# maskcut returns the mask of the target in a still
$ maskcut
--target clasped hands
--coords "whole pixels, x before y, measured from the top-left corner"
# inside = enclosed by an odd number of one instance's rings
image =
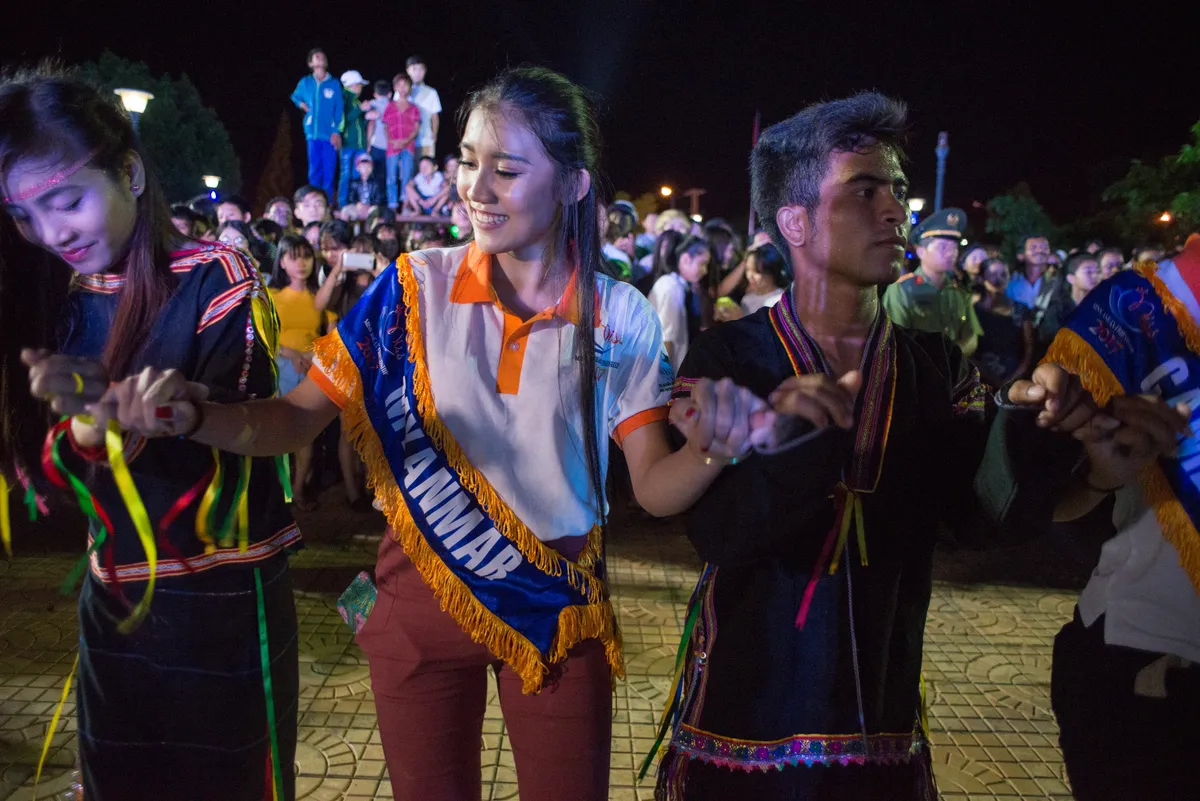
[[[765,400],[727,379],[716,381],[701,379],[693,386],[690,397],[678,400],[671,406],[670,421],[687,439],[687,445],[705,462],[742,460],[756,450],[768,452],[786,448],[801,420],[817,432],[833,427],[849,429],[854,426],[854,404],[862,383],[862,372],[855,370],[836,378],[819,373],[787,378]],[[1097,477],[1123,484],[1150,460],[1175,452],[1179,436],[1187,432],[1189,412],[1186,406],[1169,407],[1160,397],[1152,395],[1123,396],[1115,398],[1101,411],[1076,377],[1056,364],[1040,365],[1027,380],[1016,381],[1006,390],[1009,403],[1035,414],[1038,427],[1068,435],[1084,443]]]

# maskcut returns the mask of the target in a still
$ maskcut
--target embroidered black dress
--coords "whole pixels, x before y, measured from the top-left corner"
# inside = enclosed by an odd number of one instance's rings
[[[921,726],[920,674],[923,632],[931,592],[932,556],[939,523],[990,538],[1002,533],[986,521],[1004,519],[1011,528],[1032,536],[1030,521],[1049,518],[1050,481],[1026,501],[1006,473],[986,484],[995,507],[982,516],[971,484],[986,448],[1014,465],[1035,464],[1034,454],[1053,450],[1041,467],[1066,475],[1075,450],[1037,429],[1029,413],[1014,413],[989,425],[985,386],[959,349],[941,335],[896,328],[882,314],[867,350],[854,431],[829,430],[797,448],[772,456],[756,455],[724,472],[690,512],[689,537],[707,565],[691,605],[696,614],[682,677],[680,711],[659,775],[657,799],[935,799],[927,742]],[[729,377],[764,398],[789,376],[823,363],[820,353],[796,320],[789,291],[776,306],[705,332],[689,351],[676,386],[676,397],[687,394],[695,379]],[[1020,452],[1004,446],[1018,430],[1024,438]]]
[[[249,535],[246,549],[215,547],[209,554],[195,531],[200,492],[170,525],[158,548],[157,585],[148,617],[129,635],[116,630],[146,589],[146,558],[104,456],[64,442],[59,449],[67,468],[83,479],[113,521],[114,535],[95,552],[84,578],[79,604],[80,646],[77,690],[78,742],[85,795],[88,801],[243,800],[270,798],[270,738],[261,651],[258,580],[267,633],[283,798],[293,798],[298,676],[295,614],[286,551],[300,546],[300,534],[285,502],[273,460],[254,459],[248,486]],[[222,246],[206,245],[176,255],[171,266],[179,284],[133,367],[173,367],[209,388],[212,401],[231,402],[274,394],[274,372],[252,321],[252,299],[267,292],[251,264],[238,252]],[[180,498],[203,481],[216,464],[212,449],[189,440],[127,438],[125,449],[130,471],[152,522],[157,525]],[[82,276],[61,336],[62,352],[96,359],[101,355],[118,303],[121,275]],[[222,453],[223,483],[217,518],[223,520],[236,493],[240,457]]]

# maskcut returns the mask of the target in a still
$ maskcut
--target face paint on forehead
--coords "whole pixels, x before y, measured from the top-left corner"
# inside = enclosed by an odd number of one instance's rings
[[[28,188],[14,197],[4,196],[4,204],[23,201],[35,196],[65,181],[92,161],[97,152],[92,152],[77,162],[57,172],[44,181]]]

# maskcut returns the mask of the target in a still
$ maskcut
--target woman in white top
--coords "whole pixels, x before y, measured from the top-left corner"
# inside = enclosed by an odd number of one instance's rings
[[[607,800],[614,677],[622,674],[621,651],[604,577],[602,532],[607,510],[604,488],[610,438],[624,450],[636,497],[644,508],[660,517],[688,509],[723,469],[768,433],[775,417],[765,402],[728,381],[701,383],[668,413],[688,444],[673,453],[667,438],[668,399],[673,380],[656,315],[639,292],[602,274],[598,206],[599,131],[584,92],[562,76],[540,67],[508,70],[469,97],[460,113],[459,193],[471,216],[476,239],[468,245],[409,253],[383,272],[333,332],[314,343],[315,361],[307,379],[284,397],[230,405],[206,403],[177,373],[148,371],[117,384],[93,412],[114,411],[123,425],[151,436],[179,435],[244,454],[283,454],[309,441],[341,411],[390,525],[377,565],[378,596],[358,635],[369,662],[383,748],[395,798],[478,799],[481,791],[480,742],[490,672],[495,671],[522,800]],[[709,251],[685,247],[678,280],[699,281]]]
[[[692,306],[701,291],[700,282],[706,274],[710,255],[707,243],[700,237],[688,236],[675,249],[669,258],[659,264],[659,274],[649,294],[649,299],[662,324],[663,340],[670,361],[676,373],[686,355],[691,336],[699,332],[699,311]]]

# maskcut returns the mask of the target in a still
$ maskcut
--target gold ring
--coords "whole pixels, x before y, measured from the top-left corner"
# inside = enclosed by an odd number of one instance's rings
[[[74,381],[75,389],[76,394],[82,395],[84,390],[84,381],[81,375],[77,372],[72,372],[71,375]]]

